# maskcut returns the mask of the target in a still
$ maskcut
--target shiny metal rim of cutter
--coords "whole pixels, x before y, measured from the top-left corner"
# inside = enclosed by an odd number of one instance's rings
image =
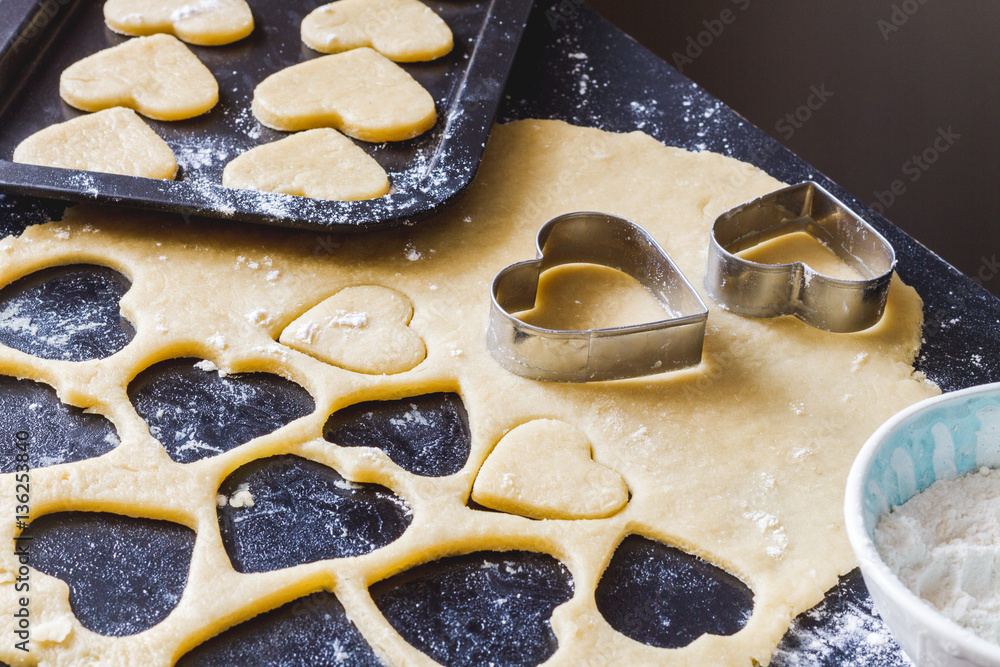
[[[713,225],[704,284],[711,297],[723,308],[743,316],[764,318],[792,315],[817,328],[840,333],[864,330],[876,324],[882,316],[896,259],[892,245],[869,224],[815,182],[808,181],[777,191],[736,207],[719,216]],[[762,264],[738,257],[737,253],[769,240],[796,232],[805,232],[831,250],[860,275],[858,280],[839,279],[822,274],[800,262],[776,265]]]
[[[594,212],[576,212],[554,218],[541,227],[536,238],[537,258],[509,265],[495,276],[491,289],[492,301],[487,337],[489,350],[499,364],[517,375],[543,381],[580,382],[614,380],[660,373],[700,364],[708,310],[704,303],[670,258],[649,234],[635,223],[613,215]],[[662,320],[631,326],[582,330],[553,330],[527,324],[511,314],[534,308],[540,274],[550,268],[567,263],[590,263],[618,269],[638,280],[656,299],[670,316]]]

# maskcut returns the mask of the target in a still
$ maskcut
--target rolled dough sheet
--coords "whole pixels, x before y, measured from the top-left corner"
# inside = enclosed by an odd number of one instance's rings
[[[829,334],[791,318],[761,320],[738,317],[715,306],[702,289],[710,226],[719,213],[782,185],[756,168],[719,155],[667,148],[642,133],[612,134],[553,121],[523,121],[495,128],[479,173],[465,198],[432,221],[380,235],[337,237],[203,221],[191,226],[174,217],[77,206],[64,221],[28,228],[20,238],[2,241],[1,285],[47,265],[94,261],[120,270],[134,282],[120,306],[138,332],[126,349],[104,360],[76,363],[43,360],[0,347],[0,370],[56,386],[63,400],[108,416],[118,428],[122,445],[99,459],[38,469],[32,479],[34,516],[70,509],[100,510],[179,521],[199,535],[184,597],[165,621],[136,636],[113,638],[89,633],[72,616],[65,583],[33,571],[33,622],[70,624],[64,638],[33,644],[32,658],[44,664],[167,664],[223,629],[321,588],[335,591],[361,632],[388,664],[431,664],[399,636],[378,612],[367,592],[370,584],[424,562],[483,549],[531,549],[551,554],[567,564],[576,592],[551,618],[559,646],[549,665],[764,665],[793,618],[816,603],[855,563],[841,520],[843,485],[855,454],[868,436],[894,412],[939,391],[912,371],[923,316],[917,292],[894,279],[882,322],[856,334]],[[690,370],[626,381],[580,385],[534,382],[506,372],[491,359],[485,343],[490,281],[504,265],[534,257],[535,232],[558,213],[597,209],[628,218],[647,228],[701,293],[710,309],[703,364]],[[240,574],[233,570],[222,546],[216,511],[218,486],[237,466],[278,453],[294,453],[331,466],[353,481],[383,483],[413,508],[413,523],[397,541],[362,557],[323,561],[268,573]],[[231,372],[255,370],[277,372],[303,385],[316,399],[315,413],[219,456],[184,465],[172,462],[127,402],[128,380],[159,360],[198,355]],[[619,541],[634,532],[693,553],[739,577],[755,592],[754,610],[744,629],[729,637],[703,636],[681,650],[652,648],[618,634],[597,611],[593,592]],[[475,512],[466,506],[478,470],[505,433],[536,418],[559,420],[579,429],[592,444],[594,460],[620,474],[633,496],[624,509],[604,519],[535,521],[499,512]],[[351,285],[379,285],[399,291],[414,304],[410,327],[426,344],[427,358],[411,370],[393,375],[367,375],[338,368],[275,342],[283,328],[321,301]],[[401,397],[457,390],[468,409],[472,439],[471,457],[460,473],[440,478],[409,475],[382,453],[334,446],[321,438],[330,413],[361,401]],[[0,539],[9,544],[15,534],[13,490],[0,495]],[[0,587],[2,609],[14,608],[13,574]],[[13,553],[0,551],[0,570],[17,571]],[[1,615],[0,632],[12,637],[12,615]],[[17,660],[9,641],[0,646],[0,660]]]
[[[177,164],[171,148],[133,110],[120,107],[115,107],[44,128],[28,137],[14,149],[13,162],[154,178],[173,179],[177,171]]]

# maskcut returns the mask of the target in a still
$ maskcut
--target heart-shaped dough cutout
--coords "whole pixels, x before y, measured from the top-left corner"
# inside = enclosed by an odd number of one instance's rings
[[[252,32],[254,25],[251,9],[244,0],[107,0],[104,6],[104,16],[109,29],[130,36],[143,36],[161,33],[173,34],[180,39],[191,44],[211,46],[227,44],[243,38]]]
[[[413,313],[412,304],[406,296],[392,289],[380,286],[366,285],[346,288],[309,310],[286,327],[279,337],[281,343],[328,363],[355,372],[369,374],[397,374],[411,369],[425,359],[426,351],[423,341],[408,325]]]
[[[489,508],[535,519],[596,519],[612,516],[628,503],[628,489],[622,477],[615,471],[593,460],[591,444],[587,436],[574,426],[558,420],[542,419],[528,422],[512,430],[501,439],[480,470],[472,490],[472,501]]]
[[[389,192],[389,182],[385,170],[363,150],[342,134],[330,128],[320,128],[292,135],[281,140],[253,148],[234,159],[224,169],[222,183],[227,187],[259,190],[327,200],[360,200],[380,197]]]
[[[314,9],[301,23],[301,40],[310,48],[323,53],[337,53],[361,47],[371,47],[386,57],[397,62],[409,62],[434,60],[450,52],[453,46],[453,35],[446,23],[430,8],[418,0],[339,0]]]
[[[67,68],[60,77],[60,95],[70,105],[86,111],[98,111],[117,106],[129,107],[150,118],[168,121],[190,118],[208,112],[218,102],[218,85],[213,75],[185,45],[172,35],[158,34],[134,39],[91,55]]]
[[[278,130],[294,131],[323,127],[333,127],[354,138],[372,142],[397,141],[413,138],[431,128],[436,121],[436,110],[431,95],[402,68],[370,48],[359,48],[343,53],[325,56],[294,65],[269,76],[256,87],[252,104],[253,113],[261,123]]]
[[[178,168],[172,149],[133,111],[120,106],[50,126],[27,137],[14,149],[13,162],[152,178],[173,179]]]

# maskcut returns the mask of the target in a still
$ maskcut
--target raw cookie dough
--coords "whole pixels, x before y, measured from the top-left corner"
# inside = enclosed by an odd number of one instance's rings
[[[218,101],[218,85],[213,75],[185,45],[172,35],[158,34],[133,39],[86,57],[64,70],[60,78],[60,96],[70,105],[85,111],[97,111],[116,106],[128,107],[149,118],[166,121],[186,119],[208,112]]]
[[[121,306],[137,333],[129,345],[108,359],[76,363],[40,360],[0,346],[0,372],[51,384],[63,400],[111,418],[122,444],[101,458],[33,470],[31,515],[82,508],[173,520],[198,531],[186,592],[167,619],[138,635],[116,638],[87,632],[73,616],[65,583],[32,570],[32,626],[68,620],[72,630],[64,640],[32,644],[31,660],[43,664],[130,664],[168,667],[183,653],[230,626],[323,588],[334,591],[361,632],[388,665],[430,664],[392,629],[369,597],[368,586],[423,562],[484,549],[537,549],[565,562],[573,577],[575,595],[551,617],[559,648],[546,665],[764,665],[794,617],[812,606],[855,564],[842,521],[843,484],[857,451],[880,423],[904,407],[939,392],[912,371],[921,336],[922,304],[915,291],[894,278],[882,322],[854,335],[823,332],[794,318],[746,319],[717,308],[702,288],[711,223],[723,211],[782,186],[752,166],[712,153],[665,147],[642,133],[613,134],[554,121],[524,121],[494,128],[482,165],[464,199],[429,221],[380,234],[339,237],[204,220],[191,225],[176,217],[76,206],[61,221],[33,227],[1,244],[0,286],[53,263],[99,262],[123,271],[134,281]],[[710,307],[703,364],[692,369],[623,381],[579,385],[537,382],[513,375],[495,364],[486,347],[490,281],[503,266],[534,256],[535,234],[548,219],[577,209],[606,211],[640,223],[670,255]],[[331,466],[351,481],[387,485],[412,509],[412,524],[398,540],[362,557],[322,561],[267,573],[241,574],[233,570],[221,542],[215,503],[221,481],[249,461],[287,452]],[[183,356],[207,358],[229,372],[277,372],[304,386],[315,398],[316,412],[230,451],[186,465],[173,462],[130,405],[125,390],[131,378],[160,360]],[[682,649],[652,648],[619,634],[603,619],[594,602],[595,587],[621,539],[633,532],[681,548],[737,576],[754,590],[754,610],[744,629],[731,636],[703,636]],[[584,432],[598,461],[621,474],[633,496],[624,509],[608,518],[582,521],[542,521],[466,507],[478,470],[506,432],[535,419],[555,419]],[[425,343],[428,357],[409,372],[371,376],[339,368],[275,342],[281,331],[325,295],[354,285],[378,285],[399,291],[414,303],[410,327]],[[338,447],[321,437],[329,414],[359,402],[435,393],[458,392],[468,411],[472,450],[464,469],[444,478],[409,474],[382,452],[363,447]],[[17,561],[9,548],[0,552],[0,635],[12,637]],[[0,494],[0,540],[9,545],[16,532],[12,475],[2,476],[8,492]],[[22,664],[10,642],[0,643],[0,660]],[[267,314],[255,324],[243,315],[253,311]]]
[[[109,29],[119,33],[132,36],[141,36],[163,33],[173,34],[183,41],[193,44],[210,46],[227,44],[242,39],[252,32],[254,25],[251,9],[244,0],[107,0],[104,6],[104,16]]]
[[[50,126],[27,137],[14,149],[13,162],[152,178],[173,179],[176,174],[177,166],[172,150],[133,110],[116,107]]]
[[[223,172],[222,182],[225,187],[252,189],[329,200],[360,200],[381,197],[389,192],[389,182],[385,170],[371,157],[349,139],[331,128],[320,128],[296,134],[274,142],[256,147],[240,155],[227,164]]]
[[[261,123],[278,130],[293,131],[322,127],[332,127],[354,138],[372,142],[399,141],[413,138],[431,128],[436,123],[436,110],[430,94],[403,69],[370,48],[359,48],[343,53],[325,56],[294,65],[269,76],[255,88],[252,106],[253,113]]]
[[[426,352],[423,340],[408,326],[413,314],[413,305],[407,297],[396,290],[374,285],[361,285],[347,288],[326,299],[297,318],[280,334],[279,342],[333,365],[360,373],[375,374],[389,374],[400,373],[411,369],[425,359]]]
[[[322,53],[336,53],[360,47],[371,47],[389,59],[398,62],[430,61],[449,53],[453,46],[453,36],[448,26],[435,12],[418,0],[338,0],[315,9],[303,19],[301,27],[302,41],[311,48]]]
[[[592,459],[591,444],[585,434],[570,424],[555,420],[533,420],[515,428],[501,439],[480,470],[473,487],[472,499],[483,506],[535,519],[595,519],[610,516],[622,509],[628,501],[628,488],[618,473]]]

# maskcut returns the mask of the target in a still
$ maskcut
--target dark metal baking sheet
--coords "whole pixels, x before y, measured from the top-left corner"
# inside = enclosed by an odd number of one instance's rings
[[[435,61],[400,65],[430,92],[438,108],[438,122],[430,131],[410,141],[375,144],[356,142],[387,170],[393,190],[382,198],[352,202],[338,202],[221,187],[221,174],[226,163],[251,148],[289,135],[260,125],[249,110],[255,86],[267,76],[293,64],[322,55],[302,45],[299,34],[300,20],[323,0],[273,1],[252,3],[256,26],[249,38],[220,47],[190,47],[220,82],[220,102],[210,113],[181,122],[146,121],[173,149],[181,169],[175,182],[11,163],[14,146],[36,131],[83,114],[61,101],[58,92],[59,75],[66,67],[89,55],[128,39],[105,28],[101,0],[2,0],[0,6],[0,184],[6,191],[107,204],[123,204],[150,209],[315,230],[363,231],[413,222],[433,214],[459,197],[476,173],[532,0],[427,0],[427,4],[451,26],[456,44],[451,53]]]
[[[1000,301],[854,198],[601,18],[583,8],[578,0],[548,0],[535,7],[516,60],[499,117],[505,121],[529,117],[556,118],[619,132],[641,130],[667,143],[695,150],[712,150],[751,162],[788,183],[813,178],[869,219],[893,243],[897,251],[900,276],[920,293],[925,303],[924,342],[916,366],[946,391],[1000,379]],[[887,667],[909,664],[876,615],[857,570],[845,576],[820,605],[798,618],[773,659],[775,665],[869,665]],[[0,234],[18,233],[24,226],[58,214],[59,204],[26,197],[0,197]]]

